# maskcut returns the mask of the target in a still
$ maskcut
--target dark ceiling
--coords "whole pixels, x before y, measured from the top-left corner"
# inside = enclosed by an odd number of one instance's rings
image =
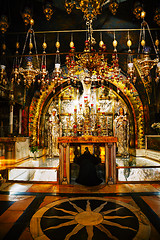
[[[4,14],[8,17],[9,27],[6,33],[0,36],[1,46],[4,41],[7,47],[6,54],[10,56],[15,54],[17,38],[20,43],[20,49],[19,51],[21,54],[24,43],[28,26],[25,27],[21,14],[26,6],[30,7],[32,11],[35,23],[33,27],[35,32],[43,31],[76,30],[86,29],[86,25],[81,11],[74,8],[70,15],[68,15],[64,6],[65,0],[57,0],[51,1],[54,11],[51,20],[47,21],[43,12],[44,0],[32,0],[28,1],[22,0],[0,0],[0,16]],[[108,8],[108,3],[103,7],[102,12],[93,22],[93,29],[135,29],[140,28],[141,20],[137,20],[133,14],[133,5],[135,1],[131,0],[119,0],[119,6],[116,16],[112,15]],[[147,14],[145,19],[151,28],[159,28],[159,26],[153,21],[155,9],[159,3],[159,0],[149,1],[143,1],[144,8]],[[125,32],[116,32],[116,38],[118,42],[118,52],[127,53],[128,49],[126,45],[127,37],[127,31]],[[47,45],[46,53],[56,53],[55,43],[57,38],[57,33],[47,33],[45,34]],[[86,38],[86,33],[74,33],[73,35],[76,51],[83,51],[84,47],[84,42]],[[61,45],[60,52],[67,52],[70,50],[69,45],[71,34],[69,33],[60,33],[59,37]],[[108,52],[113,50],[112,42],[113,40],[113,32],[103,32],[103,40],[106,44]],[[136,52],[138,47],[139,30],[129,33],[133,42],[132,50]],[[36,37],[38,53],[42,53],[42,46],[44,35],[43,33],[36,33]],[[53,69],[55,56],[47,57],[48,69]],[[127,56],[121,54],[120,59],[121,68],[125,71],[124,64],[123,64]],[[98,50],[98,45],[100,37],[100,32],[94,32],[94,36],[97,42],[96,46]],[[63,54],[61,58],[62,63],[66,62]],[[14,58],[10,58],[9,60],[10,64]],[[152,36],[155,40],[155,31]],[[159,35],[159,30],[156,30],[157,34]]]

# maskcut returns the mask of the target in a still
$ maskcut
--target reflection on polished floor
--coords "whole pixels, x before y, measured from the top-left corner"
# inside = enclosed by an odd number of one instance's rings
[[[78,239],[82,240],[93,239],[126,239],[124,236],[131,236],[127,239],[132,239],[137,236],[137,239],[146,239],[155,240],[160,239],[160,184],[125,184],[107,185],[92,187],[87,187],[79,185],[63,185],[45,184],[3,183],[0,193],[0,239],[18,239],[22,240],[39,239]]]
[[[76,184],[62,185],[51,183],[22,183],[5,182],[0,187],[0,239],[8,240],[13,239],[23,240],[40,239],[56,239],[61,240],[68,239],[72,240],[77,239],[81,240],[112,239],[126,239],[143,239],[156,240],[160,239],[160,183],[151,182],[140,184],[124,184],[120,183],[113,185],[102,184],[94,187],[88,187]],[[42,159],[34,160],[30,159],[13,166],[23,168],[30,163],[29,167],[34,166],[36,171],[37,166],[50,170],[58,165],[58,159]],[[143,158],[134,160],[134,164],[145,167],[148,163],[151,166],[159,166],[158,162],[146,161]],[[117,166],[124,166],[126,159],[117,159]]]

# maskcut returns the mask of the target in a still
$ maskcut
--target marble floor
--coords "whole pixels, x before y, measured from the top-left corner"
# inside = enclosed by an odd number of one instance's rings
[[[92,239],[145,239],[156,240],[160,239],[160,184],[131,184],[101,185],[94,187],[87,187],[80,185],[64,185],[44,184],[6,183],[1,184],[0,191],[0,239],[8,240],[13,239],[27,240],[34,239],[71,239],[85,240]]]
[[[29,240],[33,239],[40,240],[46,239],[63,240],[94,240],[121,239],[156,240],[160,239],[160,182],[132,183],[119,183],[112,185],[102,184],[98,186],[88,187],[76,184],[62,185],[51,183],[24,183],[15,183],[5,181],[0,187],[0,239],[8,240],[12,239],[19,240]],[[27,161],[17,163],[9,163],[19,168],[32,167],[44,168],[49,170],[58,166],[58,158],[54,162],[49,159],[38,159],[36,162],[31,159]],[[159,166],[159,163],[145,160],[147,159],[132,159],[132,165],[145,167],[148,166]],[[117,159],[117,166],[122,167],[127,165],[126,159]]]

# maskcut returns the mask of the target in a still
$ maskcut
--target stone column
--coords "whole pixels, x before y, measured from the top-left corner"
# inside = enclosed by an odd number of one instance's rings
[[[60,153],[59,157],[60,165],[60,184],[69,184],[70,182],[70,169],[69,152],[69,144],[67,143],[60,143],[59,145]]]
[[[116,147],[115,143],[106,143],[105,146],[105,151],[106,155],[105,156],[106,160],[105,158],[106,168],[106,182],[109,184],[115,184],[116,182]]]
[[[10,119],[9,123],[10,129],[10,134],[13,134],[13,115],[14,117],[13,112],[14,108],[13,103],[11,103],[10,108]]]
[[[21,135],[22,131],[22,109],[20,107],[19,112],[19,135]]]
[[[10,91],[9,98],[10,96],[10,112],[9,125],[10,129],[9,132],[12,136],[13,132],[13,127],[14,113],[14,97],[13,84],[13,80],[11,80]]]

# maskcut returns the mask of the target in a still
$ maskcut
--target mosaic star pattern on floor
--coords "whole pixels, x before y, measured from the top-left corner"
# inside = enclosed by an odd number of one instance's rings
[[[142,239],[146,240],[149,239],[151,228],[148,220],[144,214],[134,207],[130,205],[123,202],[112,199],[106,199],[98,197],[78,197],[76,198],[62,199],[49,204],[37,211],[33,216],[31,220],[30,226],[30,230],[32,235],[34,239],[38,239],[71,240],[77,239],[90,240],[94,240],[99,239],[103,240],[110,239]]]

